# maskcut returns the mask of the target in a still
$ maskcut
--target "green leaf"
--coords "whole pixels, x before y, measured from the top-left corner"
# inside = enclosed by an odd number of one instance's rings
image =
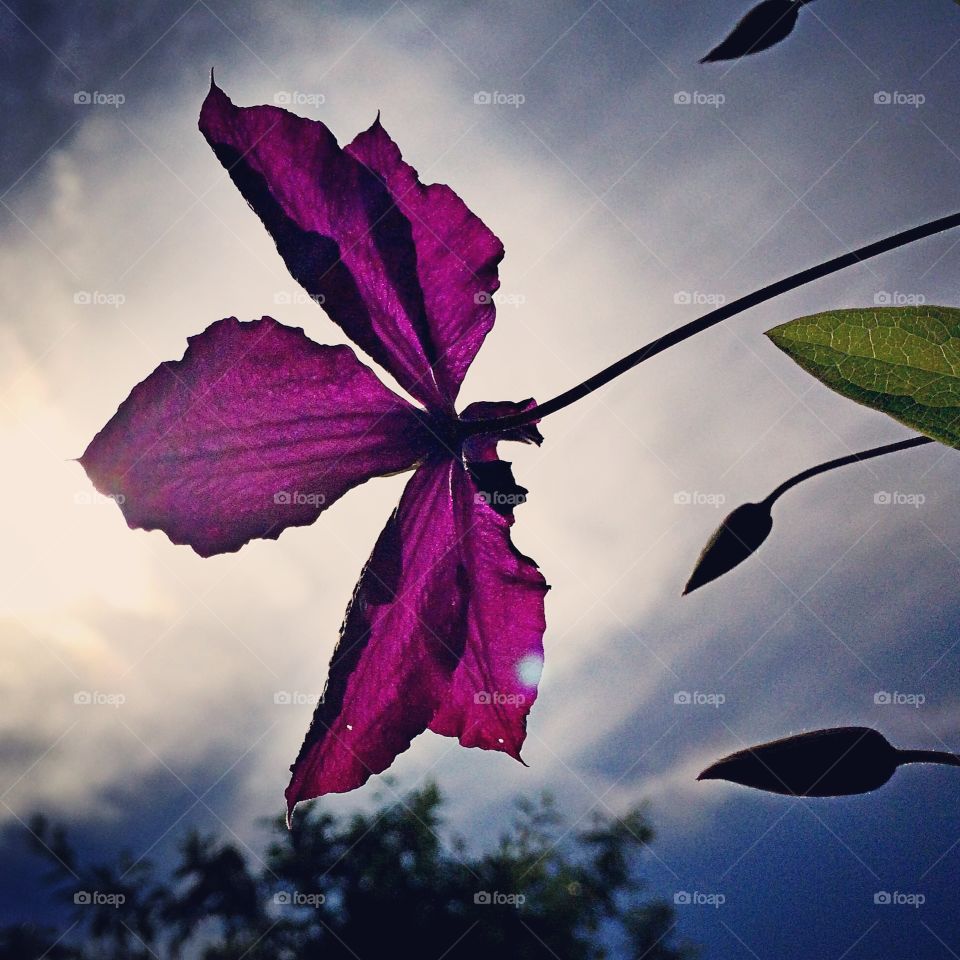
[[[837,310],[800,318],[766,331],[771,340],[813,376],[842,395],[888,415],[934,439],[960,448],[960,309],[936,306],[906,306],[900,307]]]

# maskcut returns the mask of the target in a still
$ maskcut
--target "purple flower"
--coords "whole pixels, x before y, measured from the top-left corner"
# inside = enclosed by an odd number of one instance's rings
[[[133,390],[80,459],[97,490],[115,496],[130,527],[163,530],[174,543],[188,544],[203,557],[237,550],[253,538],[275,538],[287,527],[311,523],[348,490],[376,476],[414,470],[361,575],[345,616],[326,686],[286,790],[288,812],[300,800],[356,788],[387,767],[426,728],[470,746],[503,751],[519,759],[530,708],[535,700],[543,650],[545,581],[534,563],[511,545],[512,508],[525,494],[495,450],[498,440],[542,441],[535,425],[462,439],[460,421],[503,416],[531,408],[534,401],[472,404],[457,416],[454,404],[464,375],[492,325],[502,243],[446,185],[423,185],[378,121],[342,150],[326,126],[271,106],[237,108],[214,83],[201,109],[200,129],[250,206],[263,221],[292,275],[357,345],[387,370],[423,407],[416,407],[386,388],[348,346],[323,346],[269,317],[246,323],[228,317],[191,339],[183,360],[163,364]]]

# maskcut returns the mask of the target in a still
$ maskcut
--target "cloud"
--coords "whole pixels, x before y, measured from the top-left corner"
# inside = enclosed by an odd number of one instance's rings
[[[858,147],[851,143],[875,118],[869,101],[845,105],[853,116],[819,138],[813,105],[804,114],[741,68],[720,80],[730,109],[687,113],[672,97],[705,77],[683,65],[700,38],[671,43],[643,34],[667,68],[602,11],[548,51],[565,26],[521,10],[509,32],[481,11],[455,18],[434,6],[293,20],[292,9],[251,3],[225,18],[239,40],[199,6],[131,72],[124,106],[55,114],[76,127],[16,189],[0,239],[0,362],[6,391],[0,413],[4,529],[5,733],[17,748],[0,755],[3,782],[21,779],[7,800],[18,814],[48,803],[80,819],[150,776],[203,791],[227,772],[215,809],[234,824],[280,806],[281,791],[310,715],[354,580],[403,485],[394,477],[356,490],[317,524],[206,562],[158,533],[129,532],[114,505],[94,499],[75,458],[136,382],[185,348],[185,339],[222,316],[272,314],[325,343],[343,340],[314,304],[282,301],[294,288],[261,225],[242,202],[194,128],[210,62],[237,103],[267,102],[279,92],[324,96],[303,106],[347,141],[381,110],[383,121],[425,179],[450,183],[506,242],[500,319],[465,383],[463,400],[548,398],[703,309],[702,297],[732,296],[904,223],[881,203],[862,170],[898,136],[887,120]],[[682,827],[698,824],[726,794],[693,785],[696,768],[730,748],[829,722],[874,722],[919,745],[955,735],[949,627],[960,534],[950,499],[957,467],[944,451],[911,454],[821,479],[777,505],[775,533],[759,555],[724,581],[682,601],[678,594],[700,547],[725,511],[819,460],[903,435],[899,428],[820,389],[759,336],[772,323],[829,306],[871,302],[877,289],[901,289],[948,249],[934,243],[771,304],[671,352],[544,423],[545,447],[505,451],[532,497],[518,513],[515,538],[551,581],[545,671],[525,753],[531,769],[424,735],[394,770],[408,784],[429,771],[445,784],[460,823],[496,825],[505,795],[551,785],[579,816],[599,803],[619,809],[647,794]],[[930,693],[930,712],[880,713],[869,700],[878,685],[910,684]],[[880,511],[872,498],[877,489],[927,490],[923,511]],[[722,709],[683,713],[671,698],[679,690],[725,693]],[[931,202],[920,177],[897,176],[901,206]],[[473,103],[478,89],[525,93],[522,106]],[[923,279],[930,301],[956,294],[943,268]],[[161,16],[155,10],[124,48],[144,52]],[[827,98],[818,80],[799,76],[790,98]],[[124,704],[73,702],[77,692],[124,695]],[[112,48],[110,33],[90,41],[85,63]],[[915,147],[896,163],[923,169],[925,147]],[[681,492],[709,493],[713,503],[677,503]],[[366,794],[329,801],[334,809],[368,801]],[[56,95],[73,89],[57,67]]]

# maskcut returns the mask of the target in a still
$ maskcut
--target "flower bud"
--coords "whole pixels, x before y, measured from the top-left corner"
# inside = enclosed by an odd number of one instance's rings
[[[879,731],[864,727],[843,727],[808,732],[767,743],[731,754],[710,766],[698,776],[697,780],[720,779],[771,792],[797,796],[835,796],[867,793],[888,782],[901,760],[901,752],[892,746]]]
[[[772,530],[773,522],[769,504],[749,502],[738,507],[725,518],[705,546],[683,591],[685,595],[728,572],[749,557],[764,541]]]

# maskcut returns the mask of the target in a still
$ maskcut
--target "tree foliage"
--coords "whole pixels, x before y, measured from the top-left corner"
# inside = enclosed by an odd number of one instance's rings
[[[399,948],[411,956],[465,959],[485,957],[525,958],[683,960],[690,950],[676,941],[673,906],[644,896],[640,871],[644,850],[654,835],[642,808],[618,818],[599,815],[569,826],[550,796],[517,802],[514,817],[491,850],[472,852],[461,838],[448,839],[441,817],[442,797],[437,785],[429,784],[370,812],[338,818],[316,803],[287,831],[281,818],[273,821],[274,839],[260,856],[230,840],[189,832],[183,839],[174,865],[162,875],[154,865],[125,856],[115,865],[83,866],[62,830],[37,817],[31,825],[36,849],[51,865],[50,883],[70,913],[62,930],[19,925],[0,931],[0,960],[44,955],[45,960],[167,960],[193,956],[207,960],[288,960],[321,957],[331,960],[389,956]]]

